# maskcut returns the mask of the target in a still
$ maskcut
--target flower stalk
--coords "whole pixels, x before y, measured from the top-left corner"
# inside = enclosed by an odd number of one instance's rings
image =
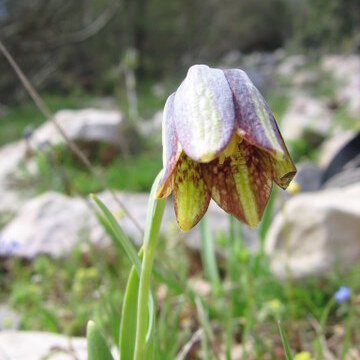
[[[163,173],[160,172],[153,184],[149,199],[143,245],[143,257],[140,276],[137,310],[136,332],[135,351],[134,360],[141,360],[145,358],[148,334],[150,334],[152,329],[148,326],[152,321],[149,309],[150,282],[156,245],[166,202],[166,199],[155,199],[155,193]]]

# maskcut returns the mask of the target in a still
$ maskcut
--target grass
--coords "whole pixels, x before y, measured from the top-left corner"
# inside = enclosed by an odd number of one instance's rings
[[[38,150],[30,160],[26,160],[19,168],[16,186],[24,190],[27,189],[40,193],[52,190],[70,195],[86,195],[104,190],[103,186],[95,179],[78,159],[72,154],[68,148],[63,145],[60,145],[53,148],[45,150]],[[125,157],[118,155],[111,150],[111,156],[105,156],[106,160],[102,157],[102,153],[109,153],[106,147],[99,151],[99,155],[92,160],[93,165],[96,170],[103,173],[110,187],[116,190],[121,190],[142,192],[149,191],[153,180],[161,168],[162,164],[160,153],[149,150],[138,154]],[[29,171],[27,164],[29,161],[34,161],[36,168],[36,172]]]
[[[315,354],[316,349],[311,340],[316,338],[317,330],[315,324],[320,324],[327,305],[333,298],[335,291],[342,285],[348,285],[356,295],[360,290],[359,265],[344,275],[335,271],[324,278],[315,278],[292,284],[292,293],[290,297],[288,283],[277,280],[270,272],[265,255],[260,259],[241,245],[240,233],[236,230],[233,242],[235,261],[232,265],[230,278],[227,259],[218,261],[222,287],[220,294],[206,290],[209,279],[204,275],[200,257],[189,257],[185,243],[178,242],[169,234],[161,239],[155,255],[155,279],[154,292],[158,306],[157,359],[174,359],[176,354],[182,351],[197,329],[204,329],[210,358],[222,351],[221,346],[228,335],[230,347],[242,346],[246,338],[248,350],[246,359],[262,359],[266,355],[268,359],[284,359],[284,353],[276,321],[281,321],[293,354],[305,350]],[[39,256],[33,263],[13,258],[0,260],[1,282],[1,302],[7,302],[21,314],[21,328],[25,330],[43,330],[74,335],[85,335],[86,321],[91,318],[99,321],[110,339],[117,339],[116,329],[112,323],[119,323],[121,305],[130,264],[122,252],[112,248],[101,250],[89,246],[85,253],[78,247],[72,254],[64,259],[52,259],[46,256]],[[347,329],[350,314],[353,318],[351,324],[357,324],[360,319],[360,310],[356,303],[347,302],[343,304],[336,304],[330,308],[323,331],[326,340],[332,337],[329,347],[336,354],[340,352],[343,340],[342,336],[334,343],[334,329]],[[349,347],[355,347],[360,341],[360,329],[354,325],[350,328]],[[197,341],[186,359],[195,359],[202,346]],[[199,300],[201,304],[203,315],[199,314]],[[224,246],[228,246],[230,239],[225,239]]]
[[[128,268],[129,262],[125,256],[118,257],[113,251],[96,249],[88,245],[88,251],[84,252],[79,246],[67,259],[52,259],[44,255],[38,257],[32,262],[14,258],[0,260],[2,291],[0,297],[1,302],[6,302],[21,314],[21,330],[44,330],[54,332],[59,332],[69,335],[84,335],[87,319],[96,318],[101,314],[103,315],[106,308],[104,304],[121,303],[122,296],[121,287],[114,284],[121,284],[125,285],[124,270]]]

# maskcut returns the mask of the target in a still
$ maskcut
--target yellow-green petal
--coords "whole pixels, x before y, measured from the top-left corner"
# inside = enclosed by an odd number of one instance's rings
[[[173,193],[175,210],[177,221],[181,230],[186,231],[190,229],[197,224],[207,210],[211,197],[208,189],[202,176],[201,164],[198,163],[189,158],[186,154],[182,153],[178,161],[174,175],[174,189]]]
[[[271,192],[272,184],[272,170],[268,155],[259,149],[243,141],[238,147],[237,151],[230,157],[226,158],[222,164],[217,159],[208,164],[202,164],[203,171],[206,182],[211,191],[211,195],[215,202],[224,210],[252,227],[256,226],[260,221],[267,202]]]
[[[297,171],[295,166],[287,150],[286,150],[284,158],[279,160],[269,156],[269,160],[270,160],[272,165],[273,179],[277,185],[281,187],[282,189],[286,189],[294,177]]]

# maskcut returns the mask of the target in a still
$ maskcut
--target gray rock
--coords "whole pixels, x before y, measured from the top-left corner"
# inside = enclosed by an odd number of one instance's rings
[[[37,332],[33,331],[29,332],[17,331],[0,331],[0,359],[5,360],[40,360],[44,359],[59,360],[87,360],[87,343],[85,338],[70,338],[60,335],[44,332]]]
[[[358,184],[342,189],[331,189],[309,194],[300,194],[289,200],[275,218],[268,232],[266,240],[266,251],[269,257],[271,267],[276,276],[280,278],[286,278],[290,273],[295,280],[311,276],[318,276],[326,274],[338,267],[342,270],[347,270],[360,260],[360,184]]]
[[[0,232],[0,255],[7,256],[12,255],[31,259],[40,254],[46,254],[56,257],[60,257],[70,253],[77,244],[88,241],[100,247],[108,246],[110,242],[103,229],[96,219],[94,208],[84,198],[70,197],[54,192],[47,192],[28,201],[22,206],[16,215]],[[177,226],[172,202],[170,198],[167,203],[161,229],[162,235],[171,233],[171,237],[183,241],[191,248],[196,250],[200,249],[200,230],[198,226],[186,233],[181,232]],[[142,243],[142,234],[120,207],[109,192],[104,192],[97,195],[114,215],[125,233],[139,247]],[[140,225],[141,227],[145,225],[149,194],[141,193],[118,193],[116,195]],[[222,232],[227,233],[229,228],[227,214],[218,207],[215,203],[211,202],[207,213],[209,225],[212,233]],[[244,226],[244,243],[254,250],[258,244],[256,232]]]
[[[53,192],[49,192],[32,199],[25,203],[10,223],[5,226],[0,233],[0,247],[1,255],[14,255],[26,258],[32,258],[41,253],[48,254],[54,256],[61,256],[70,252],[79,241],[81,239],[88,240],[95,244],[101,241],[103,234],[97,223],[93,212],[85,200],[78,198],[72,198]],[[91,231],[88,230],[95,227],[95,230]]]
[[[167,202],[161,228],[161,233],[169,235],[170,238],[175,238],[179,241],[184,241],[192,250],[199,250],[201,242],[199,225],[187,232],[182,232],[177,225],[175,215],[172,199],[170,197]],[[148,194],[121,193],[117,193],[122,202],[124,203],[129,211],[136,219],[141,226],[145,225],[148,198]],[[207,212],[208,221],[211,231],[214,235],[218,232],[223,232],[227,235],[229,228],[229,222],[228,215],[212,201]],[[141,234],[133,223],[123,213],[117,220],[127,235],[139,246],[142,242]],[[250,248],[255,249],[258,245],[258,240],[256,231],[247,227],[243,227],[244,237],[244,244]],[[119,213],[119,206],[107,191],[98,195],[99,197],[114,214]]]
[[[336,96],[339,102],[347,103],[349,113],[357,118],[360,114],[360,56],[355,54],[351,55],[327,55],[322,58],[321,65],[322,69],[330,73],[337,82]]]
[[[21,201],[21,194],[15,187],[15,180],[16,174],[18,170],[19,164],[25,159],[26,151],[26,145],[24,140],[18,142],[9,144],[4,146],[0,148],[0,199],[1,197],[0,206],[0,214],[9,212],[13,212],[17,210]]]
[[[307,87],[314,86],[319,82],[320,76],[319,72],[308,70],[304,70],[297,72],[291,79],[291,81],[292,85],[298,88],[302,88]]]
[[[220,61],[221,66],[225,68],[237,68],[241,67],[241,65],[243,58],[243,54],[238,50],[232,50],[228,52],[227,52]]]
[[[143,120],[138,122],[138,130],[140,134],[144,137],[149,139],[149,138],[158,143],[161,144],[162,125],[163,115],[163,111],[159,111],[155,113],[151,119],[145,121]]]
[[[102,110],[89,108],[81,110],[62,110],[57,112],[54,117],[58,124],[69,138],[74,141],[91,142],[97,142],[118,145],[121,138],[121,127],[123,120],[122,114],[118,111],[114,110]],[[49,143],[52,145],[63,143],[63,139],[51,121],[47,121],[39,128],[35,131],[31,139],[31,143],[35,146],[44,143]]]
[[[322,172],[320,168],[313,164],[297,164],[297,172],[295,176],[294,180],[299,186],[301,192],[307,192],[316,191],[320,189],[321,183]]]
[[[323,184],[324,189],[325,188],[341,188],[346,187],[353,184],[360,183],[360,167],[356,168],[350,168],[340,172],[333,176]]]
[[[8,305],[0,305],[0,332],[6,330],[16,330],[19,328],[20,322],[20,318],[18,314],[7,306]]]
[[[331,125],[332,114],[323,101],[315,99],[305,94],[297,93],[299,94],[294,95],[287,110],[282,119],[282,134],[286,140],[294,140],[299,139],[305,136],[312,137],[310,136],[324,138],[329,133]]]
[[[307,61],[305,56],[301,54],[297,55],[292,55],[285,58],[284,59],[278,67],[277,69],[277,73],[281,76],[290,76],[294,74],[297,70],[305,65]]]
[[[344,146],[356,136],[358,132],[351,130],[346,131],[338,128],[334,132],[332,136],[323,143],[320,149],[319,158],[319,164],[322,169],[326,169],[334,158]]]

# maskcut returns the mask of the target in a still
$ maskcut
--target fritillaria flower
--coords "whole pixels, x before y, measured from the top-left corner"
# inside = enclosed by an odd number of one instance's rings
[[[272,113],[261,94],[243,70],[235,69],[221,70],[202,65],[194,65],[189,69],[186,77],[174,94],[169,96],[165,105],[162,130],[164,175],[157,191],[157,198],[167,197],[173,192],[175,210],[178,223],[181,229],[185,231],[190,229],[200,220],[207,209],[211,198],[224,210],[252,227],[257,225],[260,221],[271,191],[273,181],[282,188],[286,188],[296,173],[296,169],[285,146]]]

